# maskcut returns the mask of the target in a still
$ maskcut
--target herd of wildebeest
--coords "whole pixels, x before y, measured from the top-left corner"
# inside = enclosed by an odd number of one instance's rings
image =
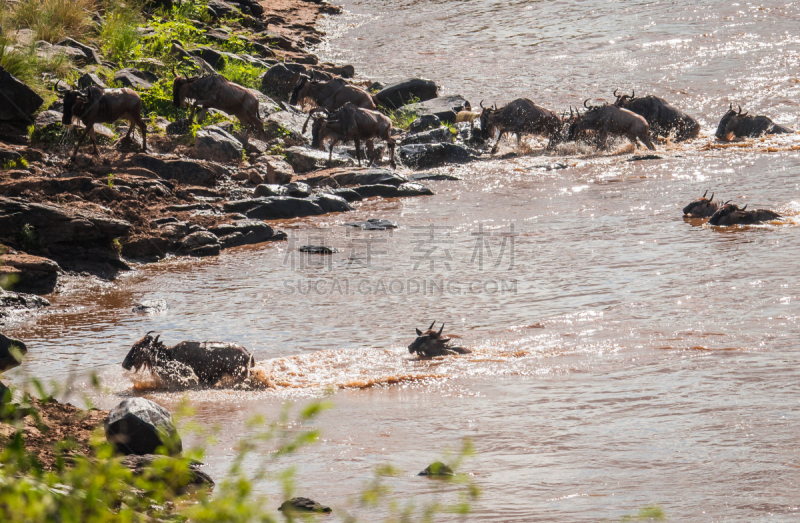
[[[547,150],[567,141],[584,141],[606,148],[609,137],[626,137],[637,146],[639,142],[655,150],[654,139],[665,138],[682,141],[697,137],[700,130],[698,121],[660,97],[619,94],[615,91],[615,103],[592,106],[585,101],[583,112],[573,109],[560,115],[524,98],[517,99],[500,108],[480,106],[480,112],[473,112],[469,106],[457,114],[456,122],[480,122],[479,136],[483,141],[496,137],[491,153],[495,153],[504,134],[537,135],[548,138]],[[367,91],[340,78],[317,78],[299,74],[289,103],[312,106],[302,132],[312,120],[312,148],[323,149],[327,141],[331,153],[337,143],[354,142],[358,162],[361,166],[361,141],[365,143],[370,165],[376,160],[374,141],[379,138],[387,143],[391,152],[390,163],[394,167],[395,142],[391,119],[377,110],[376,98]],[[165,384],[188,386],[211,386],[226,377],[237,383],[248,379],[255,360],[245,348],[235,344],[212,342],[184,342],[169,348],[149,333],[132,347],[122,366],[127,370],[146,367]],[[64,90],[64,125],[81,122],[85,127],[73,154],[73,160],[87,134],[92,138],[94,155],[98,153],[93,124],[130,120],[127,139],[136,125],[142,133],[143,150],[147,152],[146,127],[141,115],[142,103],[138,94],[130,89],[103,89],[94,86],[83,90]],[[185,77],[175,74],[173,85],[173,105],[184,108],[191,100],[190,123],[198,110],[216,109],[237,117],[249,133],[264,133],[255,92],[231,82],[220,75]],[[777,219],[781,216],[771,210],[754,210],[706,197],[707,193],[683,209],[685,218],[709,218],[709,225],[721,226],[758,223]],[[751,116],[731,104],[719,123],[715,138],[725,141],[768,134],[794,133],[792,129],[776,124],[767,116]],[[450,346],[448,339],[431,325],[425,333],[416,329],[417,339],[407,348],[423,358],[470,353],[468,349]]]

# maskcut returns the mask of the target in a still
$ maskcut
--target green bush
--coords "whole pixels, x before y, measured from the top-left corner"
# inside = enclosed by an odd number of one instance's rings
[[[135,0],[124,3],[115,2],[107,7],[99,36],[102,50],[109,60],[123,63],[137,58],[141,52],[140,38],[137,26],[143,22],[142,9],[141,3]]]
[[[221,74],[230,81],[249,88],[258,90],[261,84],[260,77],[266,70],[262,68],[249,64],[232,61],[227,61],[222,69]]]
[[[15,28],[28,28],[36,32],[37,38],[48,42],[55,43],[67,36],[84,35],[92,29],[92,14],[97,6],[94,0],[20,0],[15,4],[10,6],[9,20]]]
[[[73,63],[66,55],[60,54],[49,56],[38,56],[34,44],[14,47],[9,39],[0,35],[0,63],[6,70],[35,91],[44,98],[47,104],[55,98],[55,94],[47,88],[42,78],[44,73],[49,73],[60,79],[68,80],[74,77]]]
[[[142,100],[144,116],[154,117],[161,116],[171,121],[179,120],[186,117],[188,112],[183,108],[177,108],[173,106],[172,83],[169,79],[161,79],[153,85],[153,88],[139,93]]]

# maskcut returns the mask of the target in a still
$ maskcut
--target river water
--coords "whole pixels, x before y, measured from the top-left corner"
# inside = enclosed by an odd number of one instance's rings
[[[73,401],[83,394],[105,409],[132,393],[133,383],[119,365],[130,345],[147,331],[157,330],[169,345],[188,338],[237,341],[252,351],[275,387],[264,391],[138,392],[172,409],[187,397],[202,425],[223,427],[207,458],[211,475],[223,476],[241,440],[254,432],[245,422],[256,413],[275,419],[287,398],[300,404],[325,394],[335,406],[318,420],[323,440],[285,462],[296,465],[301,494],[337,507],[359,491],[379,463],[392,463],[405,472],[389,481],[398,500],[454,501],[452,491],[414,474],[471,437],[477,453],[461,466],[484,492],[468,521],[612,521],[658,503],[673,521],[752,521],[794,519],[800,504],[799,393],[800,335],[800,216],[798,135],[753,140],[728,148],[715,148],[715,125],[731,101],[793,127],[799,123],[800,4],[789,2],[738,3],[686,2],[548,2],[345,0],[346,14],[322,22],[331,37],[318,49],[323,58],[353,63],[365,76],[388,81],[417,75],[435,79],[445,93],[501,104],[523,95],[546,107],[564,111],[588,98],[611,100],[614,88],[664,96],[696,117],[704,126],[701,137],[689,144],[659,144],[657,160],[633,161],[629,145],[601,153],[571,145],[545,157],[538,139],[503,145],[499,155],[516,150],[521,156],[439,169],[462,180],[429,182],[436,196],[362,202],[354,213],[277,223],[292,240],[225,251],[219,258],[199,261],[172,260],[142,268],[112,284],[70,285],[53,299],[55,312],[16,326],[10,333],[30,343],[25,366],[9,374],[20,383],[26,374],[70,385]],[[707,190],[725,199],[780,211],[785,220],[760,226],[717,229],[682,219],[681,208]],[[410,358],[405,347],[435,319],[473,355],[424,362]],[[343,224],[371,217],[397,221],[398,230],[366,232]],[[154,316],[133,313],[131,307],[143,299],[164,299],[170,309]],[[307,243],[332,245],[340,251],[330,257],[304,257],[293,249]],[[280,486],[269,481],[258,488],[278,505]],[[89,372],[98,372],[104,387],[99,393],[87,385]],[[375,512],[355,510],[366,521],[376,520]]]

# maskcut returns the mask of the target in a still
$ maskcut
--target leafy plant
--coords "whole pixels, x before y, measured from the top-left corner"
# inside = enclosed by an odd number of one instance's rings
[[[137,27],[143,20],[141,3],[136,0],[132,0],[126,3],[116,2],[109,6],[103,18],[102,26],[99,36],[103,51],[111,60],[119,62],[126,62],[137,58],[141,52],[140,36]]]
[[[406,105],[394,110],[381,107],[381,108],[389,117],[392,120],[393,126],[404,130],[408,129],[411,125],[418,117],[418,112],[412,105],[420,102],[419,98],[413,97],[407,101]]]
[[[250,64],[227,60],[222,70],[221,74],[230,81],[238,84],[242,86],[258,90],[261,84],[260,77],[266,70]]]
[[[0,170],[21,169],[28,167],[28,162],[24,158],[20,158],[16,160],[9,160],[0,165]]]
[[[109,188],[113,188],[114,187],[114,183],[113,181],[115,176],[113,173],[109,173],[107,176],[107,185]]]
[[[35,248],[38,244],[38,239],[34,227],[30,224],[24,224],[22,228],[17,232],[17,242],[22,245],[24,250],[31,250]]]

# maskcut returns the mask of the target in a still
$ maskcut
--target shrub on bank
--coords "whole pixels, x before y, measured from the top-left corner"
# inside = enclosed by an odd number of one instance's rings
[[[65,37],[72,35],[83,35],[92,30],[93,26],[92,15],[97,6],[95,0],[19,0],[12,9],[7,1],[5,8],[10,10],[9,20],[17,28],[28,28],[36,32],[38,38],[52,43],[56,43]]]

